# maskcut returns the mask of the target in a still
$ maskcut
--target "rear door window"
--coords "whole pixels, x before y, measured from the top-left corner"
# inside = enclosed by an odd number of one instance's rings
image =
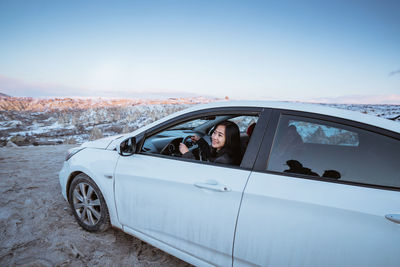
[[[279,121],[277,131],[275,135],[267,168],[270,171],[280,172],[288,174],[299,174],[322,179],[330,179],[382,186],[400,187],[400,173],[398,169],[400,154],[400,140],[374,132],[342,124],[321,120],[289,115],[282,115]]]
[[[358,146],[359,144],[358,133],[342,129],[321,124],[309,122],[294,120],[289,120],[289,125],[295,126],[298,133],[302,139],[303,143],[320,144],[332,145],[345,146]]]

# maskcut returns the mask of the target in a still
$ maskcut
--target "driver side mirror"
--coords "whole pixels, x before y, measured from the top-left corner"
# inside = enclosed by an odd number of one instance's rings
[[[134,137],[130,137],[118,145],[117,146],[117,152],[122,156],[129,156],[134,154],[136,150],[136,138]]]

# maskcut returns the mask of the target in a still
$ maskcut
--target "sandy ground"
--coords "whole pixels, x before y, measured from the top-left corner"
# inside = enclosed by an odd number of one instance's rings
[[[82,229],[76,222],[67,203],[61,195],[58,174],[63,162],[67,150],[72,145],[60,145],[56,146],[24,147],[11,148],[7,147],[0,147],[0,266],[95,266],[189,266],[188,264],[149,245],[117,229],[110,229],[102,233],[89,233]]]

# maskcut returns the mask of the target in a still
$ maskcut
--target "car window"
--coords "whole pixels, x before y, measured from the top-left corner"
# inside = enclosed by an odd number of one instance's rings
[[[302,139],[303,143],[325,144],[330,145],[357,146],[358,146],[359,142],[357,133],[342,129],[321,124],[314,123],[308,122],[303,121],[289,120],[289,125],[295,126],[298,133]]]
[[[163,130],[146,137],[141,148],[141,153],[150,154],[155,154],[180,158],[182,155],[179,150],[179,144],[185,141],[190,153],[194,155],[193,159],[204,161],[210,161],[204,159],[199,149],[199,145],[191,142],[190,137],[196,135],[203,139],[203,148],[205,144],[211,147],[212,144],[211,137],[214,127],[219,123],[225,121],[230,121],[234,123],[238,126],[240,132],[239,157],[243,156],[250,138],[253,129],[258,119],[258,116],[236,115],[219,115],[217,116],[213,116],[201,117],[172,125],[166,129]]]
[[[292,173],[333,179],[374,185],[400,187],[400,174],[397,167],[400,156],[400,141],[396,139],[377,133],[354,127],[325,121],[295,116],[283,115],[280,119],[273,143],[267,168],[268,170],[285,173]]]

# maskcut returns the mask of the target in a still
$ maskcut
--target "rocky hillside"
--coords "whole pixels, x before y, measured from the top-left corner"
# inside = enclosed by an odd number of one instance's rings
[[[215,100],[216,99],[209,99],[201,97],[183,98],[172,98],[160,100],[128,99],[93,98],[87,98],[83,99],[77,98],[59,98],[47,99],[24,97],[8,97],[7,95],[1,94],[0,101],[0,111],[30,111],[41,112],[64,111],[83,110],[114,107],[126,107],[138,105],[183,105],[205,103]]]
[[[196,98],[177,98],[162,100],[116,99],[80,99],[66,98],[44,99],[5,97],[0,97],[0,146],[11,145],[15,144],[19,146],[32,145],[61,144],[79,144],[86,141],[132,131],[147,124],[194,104],[205,103],[217,100],[216,99]],[[396,118],[399,122],[400,105],[335,105],[329,104],[333,107],[352,110],[387,118]]]
[[[10,97],[10,96],[3,93],[0,93],[0,97]]]
[[[20,146],[29,145],[62,144],[60,143],[75,144],[103,137],[132,131],[165,116],[194,104],[207,103],[217,99],[195,98],[172,98],[164,100],[116,99],[80,99],[64,98],[46,99],[3,97],[0,101],[0,146],[14,143]]]

